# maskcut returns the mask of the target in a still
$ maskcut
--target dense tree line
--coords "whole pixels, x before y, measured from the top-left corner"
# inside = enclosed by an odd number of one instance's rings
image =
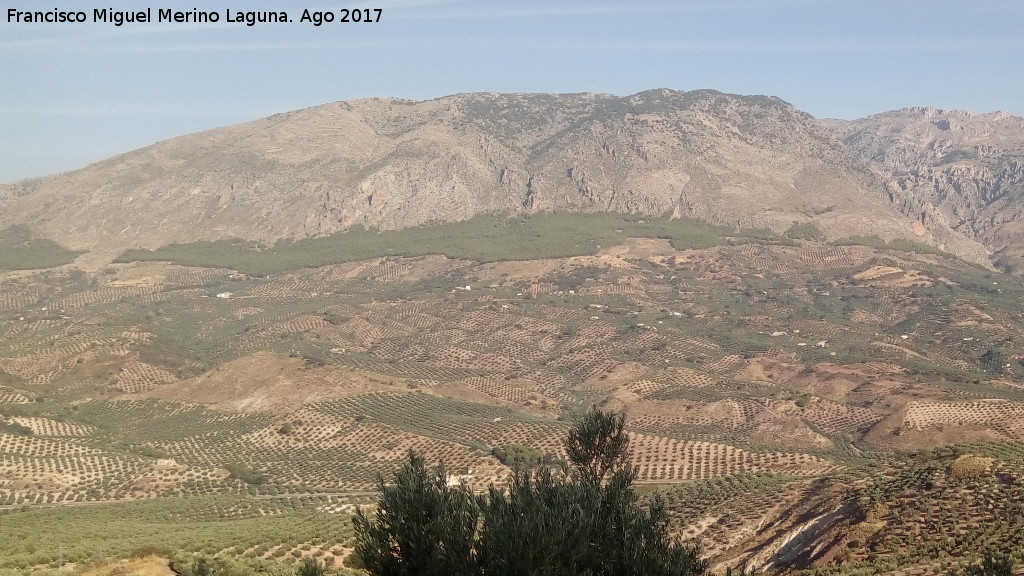
[[[569,433],[565,446],[570,463],[557,470],[546,467],[513,471],[507,488],[491,487],[486,494],[476,495],[465,484],[451,485],[443,463],[429,471],[423,458],[413,453],[388,485],[381,478],[379,506],[372,518],[360,512],[354,519],[357,534],[356,555],[373,576],[669,576],[695,576],[707,573],[707,563],[699,558],[699,550],[669,535],[665,506],[657,497],[648,507],[642,507],[632,486],[636,474],[627,456],[628,440],[622,414],[593,410],[580,419]]]

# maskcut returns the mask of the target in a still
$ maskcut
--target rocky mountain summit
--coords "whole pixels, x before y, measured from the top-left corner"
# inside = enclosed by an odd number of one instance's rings
[[[626,97],[597,94],[463,94],[422,102],[382,98],[334,103],[169,140],[65,174],[0,186],[0,225],[25,224],[36,233],[80,250],[111,254],[130,247],[154,248],[174,242],[239,238],[265,242],[331,234],[357,225],[390,230],[436,221],[462,220],[481,213],[533,213],[553,210],[687,216],[739,227],[785,230],[795,222],[812,222],[830,238],[872,234],[933,244],[974,262],[1010,262],[1020,250],[1016,225],[1022,211],[1014,207],[1023,177],[1020,155],[1024,120],[1002,113],[985,115],[912,108],[851,122],[817,120],[775,97],[730,95],[708,90],[688,92],[653,90]]]
[[[903,109],[849,122],[830,122],[854,155],[884,178],[890,199],[903,214],[916,219],[927,228],[947,227],[982,243],[994,252],[994,262],[1008,271],[1019,265],[1024,249],[1024,202],[1024,119],[1004,112],[981,114],[960,110],[943,110],[928,107]]]

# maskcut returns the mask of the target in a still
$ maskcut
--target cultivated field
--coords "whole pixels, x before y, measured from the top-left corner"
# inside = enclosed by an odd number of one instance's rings
[[[555,217],[524,223],[470,222],[488,234],[478,245],[440,244],[448,232],[426,229],[384,239],[366,231],[339,257],[336,239],[265,249],[234,243],[169,248],[86,274],[67,268],[0,274],[0,501],[1,567],[49,565],[80,562],[154,543],[242,559],[342,558],[351,546],[349,512],[372,500],[378,474],[389,474],[412,448],[477,488],[504,481],[508,471],[491,452],[510,443],[536,447],[556,466],[564,457],[561,440],[573,416],[593,405],[626,411],[639,485],[665,496],[681,536],[701,539],[715,562],[775,563],[766,551],[818,506],[841,511],[845,533],[822,557],[793,555],[796,566],[825,566],[839,558],[847,569],[938,573],[937,556],[952,566],[994,541],[1019,551],[1016,501],[1024,415],[1024,327],[1019,311],[1024,286],[941,254],[917,254],[917,247],[864,241],[827,244],[803,229],[784,237],[675,223],[613,219],[596,223],[588,236],[554,234],[566,222]],[[957,456],[919,452],[909,464],[901,451],[967,444]],[[542,231],[552,243],[533,246],[528,239]],[[516,250],[543,261],[511,261]],[[56,522],[67,527],[58,534],[43,528]]]

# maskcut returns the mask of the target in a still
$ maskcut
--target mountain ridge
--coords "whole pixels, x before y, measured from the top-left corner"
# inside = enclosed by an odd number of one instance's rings
[[[832,125],[855,156],[886,180],[886,190],[891,200],[905,215],[914,216],[926,227],[947,227],[984,244],[994,252],[994,263],[1006,272],[1019,266],[1024,249],[1022,230],[1024,187],[1024,119],[1001,111],[983,114],[960,110],[945,110],[930,108],[908,108]]]
[[[893,191],[890,163],[872,163],[869,144],[889,141],[869,134],[865,121],[820,121],[775,96],[739,96],[705,89],[687,92],[655,89],[624,97],[601,94],[522,94],[466,93],[419,102],[385,97],[338,102],[274,115],[261,120],[173,138],[63,174],[0,186],[0,226],[23,224],[74,249],[112,255],[126,248],[154,248],[176,242],[238,238],[263,242],[334,234],[357,224],[377,229],[397,229],[435,221],[460,221],[482,213],[527,214],[551,210],[685,216],[720,224],[783,231],[795,222],[813,222],[831,238],[876,234],[884,239],[905,238],[933,244],[973,262],[988,263],[988,252],[1004,247],[947,218],[921,217],[921,191]],[[860,140],[850,141],[851,133],[860,129]]]

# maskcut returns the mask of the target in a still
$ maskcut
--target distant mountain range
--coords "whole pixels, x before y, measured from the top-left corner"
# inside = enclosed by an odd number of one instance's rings
[[[818,120],[775,97],[731,95],[709,90],[686,92],[653,90],[626,97],[597,94],[462,94],[421,102],[384,98],[339,102],[168,140],[67,173],[0,186],[0,229],[18,223],[74,249],[109,255],[130,247],[154,248],[171,243],[236,237],[264,242],[337,233],[355,225],[391,230],[434,221],[463,220],[482,213],[533,213],[554,210],[688,216],[740,227],[785,230],[797,222],[812,222],[831,239],[864,234],[933,244],[968,260],[1016,270],[1024,259],[1024,119],[1001,112],[987,114],[914,107],[852,121]]]

